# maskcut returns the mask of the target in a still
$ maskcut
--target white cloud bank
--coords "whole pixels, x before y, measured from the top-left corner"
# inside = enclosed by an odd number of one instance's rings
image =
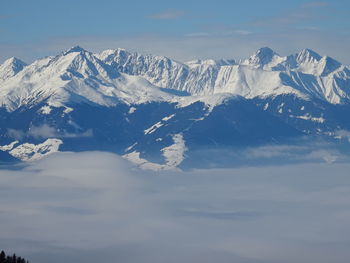
[[[349,248],[350,242],[350,178],[348,174],[350,164],[311,164],[212,170],[175,173],[153,173],[133,171],[125,161],[113,154],[98,152],[80,153],[57,153],[43,160],[10,170],[4,168],[0,170],[0,247],[10,253],[15,252],[35,263],[76,262],[93,262],[152,263],[198,262],[273,263],[277,262],[320,263],[347,263],[350,256]]]

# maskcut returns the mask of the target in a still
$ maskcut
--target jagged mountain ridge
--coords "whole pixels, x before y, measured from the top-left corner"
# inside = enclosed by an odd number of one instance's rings
[[[66,101],[87,101],[101,105],[110,106],[122,101],[130,103],[159,100],[166,101],[175,100],[173,91],[177,91],[176,95],[191,95],[204,96],[225,93],[242,96],[246,98],[265,97],[283,94],[294,94],[302,98],[317,98],[333,103],[342,103],[349,100],[350,70],[333,59],[326,56],[322,57],[313,51],[306,49],[297,54],[284,57],[280,56],[269,48],[263,48],[259,50],[248,59],[238,63],[233,60],[201,60],[184,63],[178,62],[165,57],[131,53],[121,49],[103,51],[99,54],[93,54],[78,46],[70,49],[57,56],[45,58],[28,65],[17,59],[10,59],[0,66],[0,75],[3,79],[0,91],[0,104],[10,110],[32,103],[49,98],[50,103],[55,106],[60,105]]]
[[[0,156],[9,159],[15,157],[24,160],[34,160],[56,151],[106,150],[116,152],[144,168],[168,169],[190,163],[201,149],[227,147],[244,147],[251,145],[282,142],[292,138],[307,136],[322,137],[338,141],[347,141],[350,122],[346,117],[350,114],[349,102],[350,70],[330,57],[322,57],[315,52],[307,49],[293,55],[283,57],[268,48],[260,49],[248,59],[238,62],[234,60],[199,60],[181,63],[162,56],[142,55],[121,49],[109,50],[94,54],[76,46],[56,56],[44,58],[27,65],[12,58],[0,66],[0,76],[6,76],[0,83]]]
[[[148,55],[144,56],[137,53],[131,53],[121,49],[104,51],[96,55],[104,62],[125,73],[144,77],[152,83],[160,87],[187,92],[192,95],[208,95],[220,93],[228,93],[242,96],[248,98],[294,93],[298,96],[323,99],[331,103],[341,103],[349,100],[350,70],[335,60],[326,56],[322,57],[312,50],[306,49],[296,54],[284,57],[280,56],[269,48],[262,48],[248,59],[238,63],[233,60],[218,60],[191,61],[186,63],[177,62],[167,58]]]

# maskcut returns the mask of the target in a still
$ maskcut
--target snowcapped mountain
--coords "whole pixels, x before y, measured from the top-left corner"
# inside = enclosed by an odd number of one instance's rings
[[[74,47],[57,56],[45,58],[37,61],[19,71],[16,77],[4,79],[0,93],[0,104],[8,110],[12,111],[24,105],[35,105],[46,100],[49,106],[58,107],[63,106],[67,103],[91,103],[104,106],[113,106],[122,101],[129,103],[141,103],[150,100],[160,100],[171,99],[170,95],[162,91],[142,78],[123,74],[101,61],[91,53],[86,51],[79,47]]]
[[[347,141],[350,128],[350,122],[347,117],[350,113],[350,69],[328,56],[323,57],[308,48],[290,56],[281,56],[269,48],[262,48],[249,58],[238,62],[233,59],[223,60],[198,60],[182,63],[166,57],[132,53],[123,49],[107,50],[96,55],[77,46],[55,56],[40,59],[28,65],[18,59],[12,58],[4,62],[0,67],[0,158],[4,161],[16,158],[24,160],[35,160],[56,151],[103,150],[117,152],[144,168],[169,169],[188,164],[201,149],[231,147],[242,147],[272,143],[279,143],[292,138],[307,136],[320,137],[337,141]]]
[[[0,81],[2,81],[15,75],[24,68],[27,64],[20,60],[14,57],[8,59],[1,65],[0,66]]]

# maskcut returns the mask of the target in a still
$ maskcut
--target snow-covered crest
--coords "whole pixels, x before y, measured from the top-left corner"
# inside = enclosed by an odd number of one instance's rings
[[[128,52],[123,49],[105,51],[98,55],[106,63],[128,74],[142,76],[155,85],[163,88],[186,92],[192,95],[206,96],[219,93],[229,93],[250,98],[258,96],[273,96],[281,94],[294,94],[303,98],[308,97],[322,99],[332,103],[341,103],[349,99],[349,92],[346,87],[350,84],[349,80],[350,76],[349,69],[327,56],[323,57],[309,49],[305,49],[296,54],[288,56],[281,56],[266,46],[258,50],[248,59],[238,63],[233,60],[199,60],[182,63],[171,60],[169,58]]]
[[[333,103],[344,103],[350,99],[350,70],[335,60],[327,56],[323,57],[308,48],[290,56],[281,56],[271,49],[266,47],[258,50],[248,59],[238,63],[233,60],[200,60],[183,63],[161,56],[145,55],[129,52],[124,49],[107,50],[97,54],[90,53],[77,45],[56,56],[38,60],[27,66],[24,62],[13,58],[0,65],[0,105],[11,111],[25,105],[29,106],[47,100],[50,105],[55,107],[75,103],[89,103],[106,106],[111,106],[121,103],[143,103],[149,101],[161,101],[182,102],[184,96],[195,96],[206,97],[216,94],[229,94],[242,96],[246,98],[275,96],[282,94],[292,94],[304,98],[317,98]]]

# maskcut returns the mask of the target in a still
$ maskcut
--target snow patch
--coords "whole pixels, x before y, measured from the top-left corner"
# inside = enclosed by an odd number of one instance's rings
[[[150,162],[147,160],[140,157],[140,153],[136,151],[123,155],[123,157],[136,165],[141,169],[157,171],[162,170],[176,170],[178,165],[184,160],[185,156],[185,152],[187,151],[187,147],[185,146],[185,142],[182,134],[176,134],[172,136],[172,138],[174,143],[171,145],[162,149],[163,156],[165,157],[165,164],[159,164]]]
[[[47,140],[40,144],[34,145],[36,144],[25,143],[18,146],[12,149],[9,153],[10,154],[15,157],[23,161],[33,161],[41,159],[46,156],[56,152],[58,152],[59,147],[63,142],[59,139],[47,139]]]
[[[150,134],[157,130],[159,128],[165,124],[160,123],[162,122],[157,122],[157,123],[153,125],[149,128],[145,130],[144,131],[145,136],[146,134]]]
[[[126,152],[130,151],[133,147],[137,145],[137,142],[133,144],[125,149],[125,153]]]
[[[20,141],[15,140],[17,141],[14,141],[7,145],[0,146],[0,150],[5,151],[9,151],[13,149],[13,147]]]
[[[46,105],[46,106],[41,107],[39,111],[41,112],[39,113],[46,114],[44,115],[50,114],[52,110],[51,107]]]
[[[302,116],[298,116],[290,115],[290,117],[295,118],[306,120],[310,120],[314,122],[323,123],[325,122],[325,119],[322,117],[313,117],[308,114]]]
[[[172,145],[162,149],[163,155],[165,157],[166,161],[166,165],[169,167],[177,167],[183,161],[185,157],[184,155],[187,150],[184,139],[182,134],[176,134],[172,137],[174,144],[172,144]]]
[[[63,112],[67,114],[73,111],[74,109],[69,107],[65,107],[64,111]]]
[[[122,156],[124,157],[124,158],[136,165],[140,168],[145,170],[149,170],[156,171],[163,170],[165,169],[165,165],[154,163],[147,161],[147,160],[140,157],[140,153],[136,151],[130,153]]]
[[[136,110],[136,108],[134,107],[130,107],[129,112],[128,110],[128,114],[133,114]]]
[[[174,114],[171,115],[167,117],[165,117],[161,120],[166,121],[167,121],[171,119],[176,115]]]

